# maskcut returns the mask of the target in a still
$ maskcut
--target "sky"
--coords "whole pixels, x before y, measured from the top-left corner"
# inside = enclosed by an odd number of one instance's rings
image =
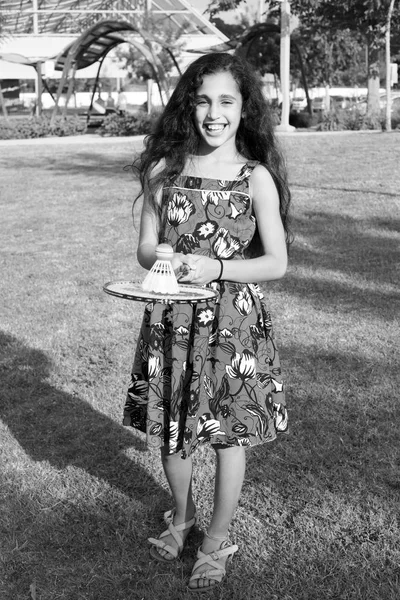
[[[204,11],[207,7],[209,2],[207,1],[209,0],[189,0],[190,4],[200,12],[203,13]]]

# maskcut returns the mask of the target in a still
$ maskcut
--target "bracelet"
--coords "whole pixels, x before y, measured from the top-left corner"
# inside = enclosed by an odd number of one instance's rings
[[[217,282],[221,281],[221,280],[223,273],[223,263],[221,259],[217,258],[216,259],[220,265],[220,271],[219,276],[214,280]]]

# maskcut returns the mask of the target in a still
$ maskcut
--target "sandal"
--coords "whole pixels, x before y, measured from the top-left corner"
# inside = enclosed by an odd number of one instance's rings
[[[225,539],[221,544],[219,549],[206,554],[199,547],[197,554],[197,560],[193,567],[192,574],[190,578],[189,583],[200,580],[207,580],[211,583],[207,586],[197,587],[188,587],[189,592],[200,593],[209,592],[216,587],[221,584],[223,579],[226,574],[226,566],[228,561],[238,550],[238,545],[232,545]],[[210,568],[197,573],[196,572],[202,565],[208,565]],[[228,558],[224,567],[218,561],[226,557]],[[205,534],[212,539],[218,539],[211,536]]]
[[[154,538],[148,538],[148,540],[152,545],[150,549],[150,553],[153,558],[161,562],[171,562],[179,557],[182,552],[185,543],[180,533],[186,529],[190,529],[197,523],[197,514],[195,510],[193,518],[186,522],[175,526],[173,522],[175,516],[176,510],[175,508],[164,513],[164,521],[169,528],[161,534],[158,539]],[[166,543],[161,539],[170,535],[173,537],[177,544],[177,548]],[[158,548],[165,550],[172,558],[166,558],[159,553]]]

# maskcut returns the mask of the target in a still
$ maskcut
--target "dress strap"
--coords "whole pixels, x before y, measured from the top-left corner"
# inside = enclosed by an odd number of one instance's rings
[[[249,160],[242,166],[239,172],[235,177],[235,181],[240,180],[242,180],[244,175],[250,175],[251,173],[258,164],[260,164],[259,161],[255,160]]]
[[[248,180],[252,173],[254,169],[261,162],[254,160],[249,160],[242,166],[240,170],[236,176],[234,180],[230,181],[226,187],[224,187],[224,190],[231,191],[236,188],[238,184],[242,183],[243,181]]]

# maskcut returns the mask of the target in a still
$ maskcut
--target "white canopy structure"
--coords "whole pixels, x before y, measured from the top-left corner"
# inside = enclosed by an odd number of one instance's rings
[[[150,13],[153,20],[179,29],[185,26],[185,33],[193,35],[213,34],[222,39],[224,35],[186,0],[3,0],[0,5],[0,32],[15,35],[46,35],[50,34],[69,35],[79,34],[88,29],[100,20],[136,20]]]
[[[157,63],[157,57],[152,49],[152,42],[156,41],[146,26],[146,22],[151,16],[151,21],[164,30],[172,31],[180,34],[179,40],[186,46],[202,48],[228,39],[224,35],[186,0],[3,0],[0,4],[0,79],[9,79],[12,65],[17,72],[33,66],[37,72],[37,97],[41,96],[42,66],[49,60],[59,60],[82,35],[90,31],[95,31],[105,22],[120,23],[124,21],[127,25],[126,30],[139,35],[136,44],[140,44],[144,54],[153,53],[153,62]],[[94,60],[90,61],[86,60],[86,64],[92,64],[97,60],[102,64],[105,54],[101,36],[97,40],[93,40],[86,54],[93,53]],[[109,31],[106,46],[113,46],[124,41],[119,32],[114,34]],[[75,74],[85,67],[81,52],[79,60],[70,62]],[[179,60],[182,68],[194,59],[193,54],[183,52]],[[114,35],[116,43],[109,43]],[[17,53],[19,58],[15,60]]]

